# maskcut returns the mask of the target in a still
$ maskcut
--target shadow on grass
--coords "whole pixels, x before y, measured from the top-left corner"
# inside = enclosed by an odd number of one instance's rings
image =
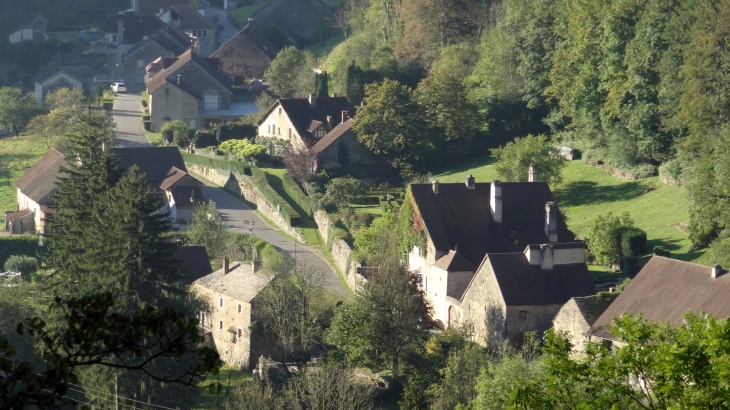
[[[631,200],[643,194],[644,190],[643,185],[636,181],[632,181],[618,185],[609,185],[599,186],[596,182],[590,181],[576,181],[564,185],[559,189],[555,190],[555,196],[561,207],[573,207],[585,205],[593,205],[604,202],[615,202]]]
[[[445,164],[436,172],[433,174],[439,174],[445,176],[449,176],[458,174],[473,170],[475,168],[483,167],[489,165],[493,164],[496,160],[492,157],[484,157],[467,161],[457,165],[453,163]]]
[[[283,181],[280,176],[267,172],[265,172],[266,177],[269,184],[300,216],[300,222],[297,228],[310,229],[315,230],[311,233],[304,233],[305,238],[309,244],[315,244],[318,242],[318,238],[316,234],[318,227],[315,220],[295,201],[289,195],[285,190],[283,186]]]

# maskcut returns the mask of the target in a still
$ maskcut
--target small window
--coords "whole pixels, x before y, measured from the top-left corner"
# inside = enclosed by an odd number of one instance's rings
[[[238,304],[237,307],[237,312],[240,313],[241,313],[242,309],[242,308],[241,304]]]
[[[281,107],[279,107],[278,110],[278,114],[281,115],[282,113],[283,112]]]
[[[223,296],[219,297],[219,307],[222,308],[223,308],[223,297],[221,297]]]
[[[221,321],[219,321],[219,329],[221,329],[222,331],[223,327],[223,322]]]
[[[292,131],[290,127],[288,130],[288,136],[290,140],[292,137]]]
[[[270,133],[271,133],[271,125],[269,125],[271,124],[267,125],[267,132]]]
[[[200,311],[200,325],[201,327],[205,327],[205,312]]]
[[[200,36],[203,37],[207,37],[207,30],[200,30]]]
[[[137,76],[137,83],[139,84],[143,84],[144,82],[144,75],[141,75],[141,74]]]
[[[525,320],[527,317],[527,311],[525,310],[520,310],[519,313],[519,319],[521,320]]]
[[[472,336],[475,332],[475,327],[472,323],[472,325],[470,325],[470,334],[472,334]]]
[[[138,59],[137,64],[137,68],[140,69],[144,68],[144,60],[142,59]]]
[[[238,327],[238,338],[241,338],[242,336],[242,328],[240,327]]]
[[[281,135],[281,127],[279,127],[278,130],[278,135]]]

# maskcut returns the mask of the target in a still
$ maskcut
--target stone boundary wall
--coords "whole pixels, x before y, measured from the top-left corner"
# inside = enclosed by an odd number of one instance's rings
[[[656,170],[652,172],[635,172],[623,170],[593,159],[586,159],[584,162],[589,165],[602,170],[619,179],[632,181],[641,179],[650,178],[656,176],[657,174]]]
[[[342,239],[338,239],[330,243],[331,232],[335,227],[335,223],[329,215],[323,211],[318,211],[313,215],[321,236],[326,243],[328,248],[337,267],[342,273],[349,288],[355,292],[359,291],[361,287],[367,280],[359,272],[361,264],[354,260],[353,251],[347,243]]]
[[[680,180],[676,180],[668,175],[664,175],[660,173],[659,178],[661,182],[667,185],[673,185],[681,187],[686,187],[686,183],[684,181]]]
[[[186,166],[190,172],[200,175],[213,182],[224,187],[228,191],[233,193],[256,205],[258,211],[275,224],[277,228],[294,237],[301,242],[306,243],[303,236],[283,218],[276,206],[272,205],[269,201],[256,187],[251,178],[245,175],[237,175],[232,172],[213,169],[207,167],[194,164],[186,163]]]

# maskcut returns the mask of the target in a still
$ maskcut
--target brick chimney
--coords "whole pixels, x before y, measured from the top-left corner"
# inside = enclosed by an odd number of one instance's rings
[[[344,110],[341,112],[342,116],[341,122],[343,123],[349,119],[349,111]]]
[[[711,269],[711,278],[715,279],[722,275],[723,270],[720,264],[713,266]]]
[[[538,175],[535,163],[531,163],[529,166],[528,173],[528,182],[537,182],[538,180]]]
[[[248,25],[249,27],[253,27],[253,23],[254,19],[251,17],[249,17],[248,20]]]
[[[544,229],[548,242],[553,243],[558,241],[557,234],[557,218],[558,210],[555,202],[547,202],[545,206],[545,225]]]
[[[434,180],[432,183],[433,194],[434,193],[436,196],[439,192],[439,184],[437,180]]]
[[[226,275],[229,271],[229,258],[227,257],[224,258],[223,275]]]
[[[316,96],[314,93],[310,93],[308,97],[308,101],[309,101],[311,107],[316,107]]]
[[[500,180],[495,180],[491,183],[490,202],[490,209],[493,221],[497,223],[502,223],[502,189]]]
[[[332,127],[332,116],[327,116],[326,119],[327,126],[331,131]]]

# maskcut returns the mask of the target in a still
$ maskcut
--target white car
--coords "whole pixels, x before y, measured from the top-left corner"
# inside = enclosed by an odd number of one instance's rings
[[[126,92],[126,87],[124,83],[122,82],[113,82],[111,86],[113,92],[117,93],[120,92]]]

